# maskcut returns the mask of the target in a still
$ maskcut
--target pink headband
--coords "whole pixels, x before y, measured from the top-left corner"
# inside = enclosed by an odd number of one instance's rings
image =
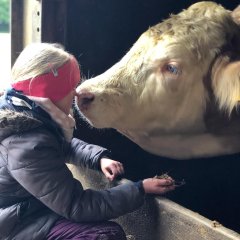
[[[51,69],[52,71],[48,73],[40,75],[30,79],[17,82],[10,85],[17,91],[22,91],[24,95],[48,98],[54,102],[58,101],[62,99],[72,91],[76,87],[80,80],[80,72],[78,64],[76,59],[72,56],[69,61],[57,69]]]

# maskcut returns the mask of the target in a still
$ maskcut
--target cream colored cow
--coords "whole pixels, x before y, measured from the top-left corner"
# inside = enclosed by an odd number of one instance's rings
[[[90,124],[97,128],[115,128],[147,151],[154,154],[179,159],[213,156],[240,152],[240,119],[236,110],[240,97],[240,28],[237,24],[239,17],[238,12],[231,12],[212,2],[198,2],[177,15],[173,15],[168,19],[146,31],[123,58],[111,68],[102,74],[84,82],[78,88],[79,98],[78,105],[81,112]],[[234,23],[232,16],[236,19]]]

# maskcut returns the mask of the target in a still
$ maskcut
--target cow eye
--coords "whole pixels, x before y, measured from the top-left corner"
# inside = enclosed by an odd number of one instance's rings
[[[176,75],[180,74],[180,71],[178,67],[174,65],[170,64],[169,63],[166,67],[166,70],[172,74]]]

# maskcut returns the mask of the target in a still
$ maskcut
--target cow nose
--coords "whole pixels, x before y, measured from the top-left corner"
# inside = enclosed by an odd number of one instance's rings
[[[78,101],[78,105],[80,110],[82,111],[86,111],[89,107],[92,102],[93,102],[95,97],[93,93],[87,92],[79,92],[77,95]]]

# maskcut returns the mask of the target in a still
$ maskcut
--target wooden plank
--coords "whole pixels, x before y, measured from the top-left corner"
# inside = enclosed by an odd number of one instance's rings
[[[13,64],[21,51],[28,44],[34,42],[40,42],[41,40],[41,2],[36,0],[12,0],[11,7],[11,53],[12,51],[11,59],[11,63]]]
[[[11,65],[13,64],[21,51],[22,51],[23,47],[23,0],[12,0],[11,3],[11,27],[10,25],[11,33]]]
[[[68,1],[64,0],[42,0],[42,21],[41,38],[42,42],[56,42],[65,45],[67,41],[67,17]]]

